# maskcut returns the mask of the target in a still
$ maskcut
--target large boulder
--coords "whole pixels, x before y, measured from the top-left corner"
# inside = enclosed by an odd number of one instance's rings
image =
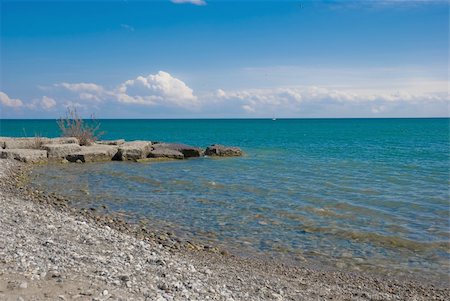
[[[180,159],[184,159],[184,154],[179,151],[171,149],[159,147],[158,147],[151,150],[148,156],[150,158],[163,158]]]
[[[47,151],[43,150],[27,149],[3,149],[1,150],[0,151],[0,158],[7,159],[14,159],[22,162],[29,163],[39,163],[48,161],[47,156]]]
[[[158,143],[153,145],[153,149],[161,152],[161,150],[167,149],[175,151],[177,151],[183,154],[184,158],[197,157],[199,157],[203,155],[203,151],[201,148],[190,146],[185,144],[171,143]]]
[[[150,141],[133,141],[129,142],[126,142],[118,147],[118,151],[114,159],[115,160],[125,161],[126,160],[136,161],[138,160],[147,158],[152,148],[152,145]]]
[[[70,162],[76,162],[79,160],[82,162],[94,162],[111,161],[116,155],[118,151],[118,146],[102,145],[94,145],[90,146],[81,146],[81,150],[77,152],[66,155],[66,159]]]
[[[69,143],[67,144],[46,144],[42,146],[42,149],[46,150],[48,154],[48,158],[51,160],[64,159],[68,155],[76,153],[82,151],[82,147],[77,144],[73,143]]]
[[[206,148],[205,153],[205,155],[210,156],[218,156],[227,157],[238,156],[242,156],[243,154],[242,150],[238,147],[225,146],[217,144],[215,144]]]

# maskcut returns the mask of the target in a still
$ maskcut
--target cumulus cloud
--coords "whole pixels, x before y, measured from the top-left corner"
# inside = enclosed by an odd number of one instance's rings
[[[1,91],[0,92],[0,103],[5,106],[10,107],[19,107],[23,106],[23,102],[19,99],[14,99],[10,98],[7,94]]]
[[[47,110],[52,108],[56,106],[56,101],[54,99],[47,96],[43,96],[41,100],[41,104],[42,108],[46,109]]]
[[[191,4],[199,6],[206,5],[206,2],[203,0],[171,0],[172,3],[179,4]]]
[[[153,75],[151,74],[145,77],[141,76],[131,80],[128,80],[121,84],[116,91],[115,94],[119,102],[146,105],[160,105],[175,106],[187,108],[191,108],[198,105],[197,97],[193,94],[193,90],[182,81],[172,76],[168,73],[160,70],[158,73]]]
[[[181,80],[164,71],[159,71],[158,73],[145,76],[139,76],[134,79],[127,80],[112,89],[107,89],[100,85],[92,83],[60,83],[53,86],[60,88],[71,93],[71,101],[75,98],[80,103],[86,103],[95,102],[99,104],[104,101],[115,101],[126,104],[134,104],[173,107],[179,107],[187,109],[191,109],[197,107],[199,103],[197,98],[194,94],[192,89]]]

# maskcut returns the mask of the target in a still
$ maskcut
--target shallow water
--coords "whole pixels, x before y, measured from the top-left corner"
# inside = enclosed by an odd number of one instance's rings
[[[245,255],[258,254],[291,260],[301,260],[305,258],[335,265],[341,268],[395,270],[439,276],[450,272],[449,205],[449,119],[344,119],[335,120],[104,120],[101,125],[109,133],[106,138],[115,138],[175,141],[202,146],[218,142],[242,147],[247,155],[241,158],[217,159],[207,158],[155,163],[133,163],[115,162],[96,164],[47,165],[34,170],[33,183],[77,200],[77,206],[99,206],[105,203],[111,210],[121,210],[131,214],[130,219],[149,218],[187,238],[193,236],[225,246]],[[45,136],[56,134],[52,121],[2,121],[2,135],[12,135],[20,122],[29,132],[40,131]]]

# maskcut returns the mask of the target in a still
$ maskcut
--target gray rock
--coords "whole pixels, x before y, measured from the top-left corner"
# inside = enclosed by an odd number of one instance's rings
[[[203,150],[200,148],[184,144],[172,143],[159,143],[153,145],[154,150],[163,149],[168,149],[180,152],[184,155],[184,158],[197,157],[199,157],[203,155]]]
[[[60,137],[56,138],[38,137],[22,137],[18,138],[8,137],[0,137],[0,147],[8,149],[41,149],[43,145],[54,144],[79,144],[78,139],[73,137]]]
[[[3,141],[3,145],[5,149],[40,149],[42,145],[46,143],[48,140],[48,138],[32,137],[30,138],[4,138]]]
[[[244,155],[241,149],[237,147],[225,146],[217,144],[215,144],[206,148],[205,155],[210,156],[220,156],[225,157],[240,156]]]
[[[77,138],[73,137],[58,137],[56,138],[52,138],[48,139],[48,140],[47,144],[79,144],[79,140]]]
[[[152,146],[150,141],[130,141],[132,142],[127,142],[119,146],[118,151],[114,159],[115,160],[125,161],[126,160],[137,161],[137,160],[146,158],[151,150]]]
[[[29,163],[36,163],[45,162],[48,160],[47,155],[47,151],[43,150],[25,149],[4,149],[0,150],[0,158],[7,159],[14,159],[22,162]]]
[[[106,145],[122,145],[126,142],[125,141],[124,139],[120,139],[116,140],[103,140],[94,142],[97,144]]]
[[[95,162],[110,161],[114,157],[115,157],[118,151],[118,146],[102,145],[94,145],[90,146],[82,146],[81,151],[70,154],[65,157],[70,162],[77,162],[78,159],[82,162]]]
[[[67,155],[72,154],[78,152],[82,150],[82,147],[77,144],[71,143],[69,144],[46,144],[42,146],[42,149],[46,150],[48,154],[48,158],[56,160],[57,159],[62,159],[66,157]]]
[[[157,148],[152,149],[149,154],[148,157],[153,158],[165,158],[180,159],[184,159],[184,154],[179,151],[171,149],[161,147],[157,147]]]

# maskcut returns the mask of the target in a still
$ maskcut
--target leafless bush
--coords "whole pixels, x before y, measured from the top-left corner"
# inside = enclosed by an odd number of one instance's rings
[[[68,107],[64,118],[60,118],[57,122],[60,129],[63,137],[76,137],[79,141],[80,145],[90,145],[101,137],[104,133],[100,131],[100,125],[92,114],[90,120],[84,120],[80,118],[76,109],[77,108]]]
[[[40,134],[35,134],[35,136],[33,138],[33,142],[34,146],[33,148],[37,149],[41,149],[41,147],[45,144],[44,140]]]

